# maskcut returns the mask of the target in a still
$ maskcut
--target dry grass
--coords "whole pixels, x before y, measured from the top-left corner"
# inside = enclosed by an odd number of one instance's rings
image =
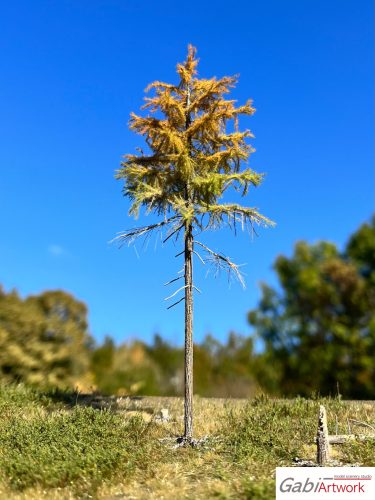
[[[120,499],[207,499],[211,498],[268,500],[274,498],[274,470],[276,466],[293,464],[295,456],[307,460],[315,460],[315,447],[313,443],[316,429],[319,400],[285,400],[275,401],[262,397],[251,401],[195,398],[195,437],[210,436],[206,448],[172,448],[173,438],[181,435],[183,428],[183,400],[179,398],[102,398],[91,395],[54,394],[45,396],[25,389],[12,387],[0,399],[0,414],[3,436],[10,420],[15,419],[36,433],[27,443],[18,442],[26,454],[35,449],[37,453],[50,453],[48,439],[43,449],[39,448],[38,419],[46,419],[56,448],[56,463],[51,458],[51,468],[57,472],[52,475],[48,462],[33,463],[33,472],[26,477],[17,478],[17,470],[28,475],[18,462],[17,456],[4,446],[0,451],[0,471],[4,479],[0,487],[0,498],[16,500],[94,498],[111,500]],[[108,442],[92,439],[92,433],[88,434],[91,455],[95,463],[82,460],[79,471],[67,460],[59,465],[58,461],[60,441],[53,425],[60,426],[62,417],[69,424],[69,416],[77,411],[78,406],[81,421],[73,420],[75,428],[67,431],[77,433],[83,445],[88,426],[97,426],[94,434],[106,428],[104,435],[113,440],[112,427],[118,425],[123,428],[109,449]],[[375,425],[375,404],[368,402],[343,402],[336,399],[323,400],[328,412],[329,432],[336,433],[336,416],[339,434],[347,433],[347,418]],[[354,440],[346,445],[335,447],[336,458],[344,463],[360,463],[364,465],[375,465],[374,452],[374,441],[364,442]],[[167,423],[159,423],[156,418],[162,407],[169,409],[170,419]],[[352,423],[351,431],[370,434],[372,429],[361,427],[355,428]],[[76,454],[87,452],[76,443]],[[133,422],[130,433],[126,430],[128,420]],[[119,452],[118,459],[113,453],[113,445]],[[133,434],[139,434],[143,438],[135,440]],[[161,445],[160,439],[171,438]],[[66,446],[66,439],[61,439],[62,445]],[[96,464],[100,470],[91,469]],[[135,463],[128,467],[129,460]],[[8,461],[13,461],[10,470]],[[6,459],[8,465],[2,469]]]

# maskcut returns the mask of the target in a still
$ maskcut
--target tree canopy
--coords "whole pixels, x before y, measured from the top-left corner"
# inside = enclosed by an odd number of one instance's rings
[[[259,337],[264,341],[265,347],[259,380],[270,390],[283,393],[309,395],[314,391],[325,395],[339,392],[346,397],[359,398],[372,398],[374,393],[375,367],[374,363],[375,353],[375,219],[363,225],[351,237],[344,251],[340,253],[333,243],[321,242],[311,245],[304,242],[297,242],[292,257],[279,256],[274,266],[279,279],[280,289],[274,289],[266,284],[262,284],[262,297],[258,308],[249,313],[249,321],[254,326]]]
[[[239,116],[252,115],[255,111],[251,100],[237,107],[235,100],[225,98],[238,81],[236,76],[206,79],[197,77],[197,66],[196,49],[190,45],[186,62],[177,65],[178,85],[155,81],[146,88],[146,92],[153,92],[152,96],[145,98],[143,109],[149,113],[145,117],[132,113],[129,125],[131,130],[144,137],[148,151],[138,150],[138,154],[126,154],[116,177],[124,181],[123,194],[131,199],[130,214],[138,216],[141,207],[145,208],[147,213],[155,213],[164,217],[159,223],[126,231],[119,236],[120,240],[128,242],[162,228],[168,231],[167,239],[173,235],[177,236],[190,224],[200,231],[228,226],[232,229],[248,227],[258,224],[266,226],[273,223],[255,208],[245,207],[235,203],[225,203],[219,201],[229,188],[233,188],[245,197],[250,186],[259,186],[264,176],[248,168],[242,168],[254,150],[247,140],[254,136],[250,130],[239,131]],[[225,266],[239,277],[238,268],[223,255],[211,251],[205,245],[195,241],[207,255],[207,260],[221,266]]]
[[[69,387],[82,380],[87,371],[89,363],[89,354],[88,347],[90,343],[87,321],[87,310],[85,304],[77,300],[71,295],[62,291],[49,291],[22,299],[15,290],[7,294],[0,288],[0,378],[7,381],[25,382],[34,385],[48,387]]]

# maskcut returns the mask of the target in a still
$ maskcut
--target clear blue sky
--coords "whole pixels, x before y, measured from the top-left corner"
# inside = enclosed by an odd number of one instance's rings
[[[278,253],[290,254],[296,240],[333,240],[342,248],[349,234],[370,216],[374,208],[373,141],[374,131],[373,0],[238,0],[234,2],[106,0],[14,0],[2,3],[0,22],[0,97],[1,101],[0,166],[1,233],[0,238],[0,282],[8,289],[15,287],[24,295],[61,287],[88,303],[91,331],[98,340],[110,333],[118,342],[136,337],[150,340],[156,331],[179,344],[183,339],[183,306],[167,311],[163,299],[168,291],[162,286],[180,267],[173,245],[155,248],[153,240],[146,252],[129,248],[118,249],[107,243],[117,232],[134,224],[127,216],[128,204],[121,194],[121,183],[113,178],[122,156],[143,143],[127,129],[128,114],[142,104],[143,90],[151,80],[176,81],[175,64],[184,59],[189,41],[198,47],[201,77],[241,74],[234,96],[241,102],[253,97],[257,113],[241,123],[255,132],[252,168],[268,174],[263,185],[247,197],[246,204],[258,207],[278,224],[274,230],[262,230],[254,241],[242,235],[235,238],[226,232],[211,236],[204,240],[241,263],[246,263],[247,288],[244,292],[237,283],[229,288],[225,277],[214,280],[196,266],[197,285],[204,293],[196,299],[195,331],[198,341],[209,331],[223,341],[230,329],[247,334],[246,312],[257,304],[260,280],[275,282],[271,266]]]

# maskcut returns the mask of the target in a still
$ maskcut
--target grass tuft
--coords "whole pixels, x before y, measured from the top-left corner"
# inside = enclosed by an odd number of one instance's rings
[[[160,439],[181,435],[183,427],[183,401],[179,398],[161,398],[125,399],[104,410],[88,406],[89,398],[78,398],[76,393],[44,393],[21,385],[0,387],[0,497],[20,500],[74,498],[97,498],[172,499],[176,498],[202,500],[211,498],[269,500],[274,498],[275,467],[292,465],[295,457],[307,460],[315,460],[316,448],[314,444],[319,404],[324,404],[327,410],[329,432],[343,434],[348,433],[347,424],[351,418],[351,432],[361,434],[372,431],[368,426],[375,424],[375,404],[368,402],[347,402],[337,399],[314,399],[274,400],[261,396],[251,401],[195,398],[195,432],[197,437],[208,434],[207,446],[202,448],[171,449],[170,445],[161,445]],[[374,440],[364,441],[359,438],[334,448],[335,458],[345,464],[375,465]],[[171,416],[169,423],[161,424],[152,420],[153,409],[168,408]],[[354,421],[368,424],[354,428]]]
[[[47,414],[42,408],[34,409],[30,415],[25,409],[39,399],[34,392],[22,388],[17,396],[17,390],[10,389],[5,400],[22,409],[20,397],[25,397],[23,415],[9,407],[5,412],[4,397],[2,401],[2,420],[0,428],[0,471],[13,489],[21,490],[34,486],[46,488],[73,486],[76,491],[94,491],[106,479],[119,475],[124,481],[138,468],[145,470],[156,453],[151,451],[151,445],[155,449],[156,444],[150,438],[150,425],[145,423],[143,419],[136,417],[125,419],[121,416],[105,410],[97,410],[78,406],[69,411],[58,410]]]

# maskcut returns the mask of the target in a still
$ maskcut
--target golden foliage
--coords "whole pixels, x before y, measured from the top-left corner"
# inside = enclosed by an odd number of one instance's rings
[[[148,147],[148,155],[141,151],[136,155],[125,155],[117,177],[124,180],[124,194],[132,200],[130,213],[137,216],[141,207],[165,216],[171,212],[178,216],[183,223],[201,223],[202,216],[208,215],[206,228],[239,221],[266,225],[272,223],[253,209],[231,204],[219,205],[219,199],[230,186],[245,196],[250,186],[258,186],[264,177],[248,168],[241,171],[242,164],[247,163],[254,150],[246,141],[254,136],[250,130],[239,131],[239,115],[252,115],[255,111],[251,100],[238,107],[236,101],[224,98],[237,83],[237,76],[207,79],[197,78],[197,66],[196,49],[189,44],[186,61],[177,65],[179,84],[175,85],[158,81],[151,83],[145,90],[154,94],[145,98],[146,103],[142,108],[150,113],[144,117],[131,113],[130,129],[143,136]]]

